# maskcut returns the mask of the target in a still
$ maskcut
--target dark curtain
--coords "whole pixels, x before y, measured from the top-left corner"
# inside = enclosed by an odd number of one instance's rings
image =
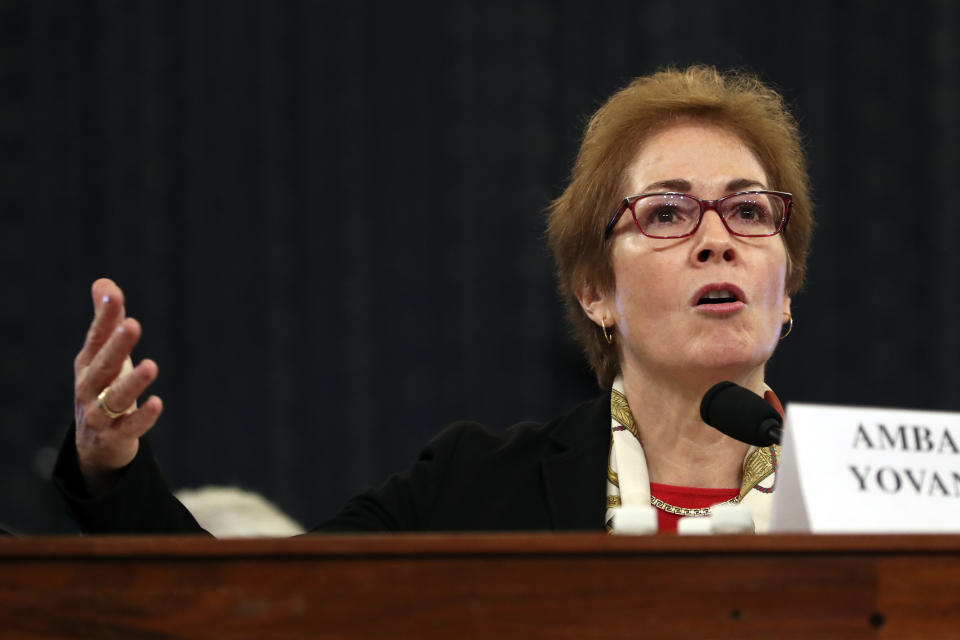
[[[157,359],[166,410],[151,438],[172,487],[230,483],[261,492],[308,526],[331,514],[348,496],[410,464],[421,445],[453,418],[475,418],[497,430],[522,419],[546,420],[598,391],[564,320],[543,238],[543,209],[563,188],[585,119],[608,95],[637,75],[696,62],[751,69],[782,91],[796,112],[808,145],[818,221],[805,291],[793,301],[796,327],[768,367],[768,380],[784,400],[958,410],[958,216],[953,205],[960,156],[957,6],[952,2],[608,2],[556,1],[364,2],[143,0],[90,2],[0,1],[0,117],[3,277],[0,360],[0,522],[23,533],[71,529],[47,481],[56,449],[71,420],[72,362],[90,319],[89,284],[98,276],[112,276],[127,292],[127,309],[145,328],[136,356]]]

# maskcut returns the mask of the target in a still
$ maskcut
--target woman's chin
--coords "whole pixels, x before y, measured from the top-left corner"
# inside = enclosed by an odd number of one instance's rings
[[[729,377],[737,377],[748,373],[765,364],[772,354],[772,349],[765,349],[756,344],[746,344],[736,341],[721,341],[717,340],[701,345],[688,354],[686,367],[693,370],[701,369],[706,373],[724,373]]]
[[[764,344],[743,333],[722,335],[702,335],[679,344],[662,344],[654,351],[637,352],[636,359],[628,357],[622,367],[627,371],[635,368],[644,375],[651,375],[659,378],[668,377],[699,385],[705,382],[727,379],[741,379],[750,376],[763,367],[772,354],[776,344],[775,340]]]

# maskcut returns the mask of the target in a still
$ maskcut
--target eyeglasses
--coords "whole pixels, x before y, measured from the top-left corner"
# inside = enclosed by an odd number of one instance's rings
[[[733,235],[745,237],[763,237],[776,235],[786,227],[792,202],[792,194],[778,191],[746,191],[729,194],[715,200],[704,200],[682,193],[655,193],[630,196],[623,200],[606,227],[604,239],[609,237],[623,213],[629,209],[639,230],[646,236],[653,238],[667,239],[688,237],[696,232],[707,210],[716,211],[727,230]]]

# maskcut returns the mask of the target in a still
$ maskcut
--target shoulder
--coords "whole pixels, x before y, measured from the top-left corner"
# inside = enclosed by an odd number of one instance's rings
[[[590,490],[595,483],[602,494],[605,478],[604,469],[609,448],[609,395],[584,403],[547,423],[519,422],[497,434],[479,423],[462,421],[448,426],[425,450],[435,471],[429,506],[424,510],[420,521],[430,530],[531,530],[557,528],[558,516],[554,502],[559,502],[576,512],[581,508],[592,514],[594,501],[599,506],[603,501]],[[579,500],[577,488],[587,488],[587,500]],[[567,490],[570,483],[576,486],[572,492]]]
[[[520,455],[525,457],[538,451],[549,452],[571,448],[591,448],[598,445],[606,447],[609,437],[604,429],[597,429],[609,420],[609,395],[605,394],[582,403],[571,410],[544,423],[529,421],[518,422],[499,432],[478,422],[465,420],[453,422],[431,440],[424,451],[425,456],[457,455],[480,459]]]
[[[364,530],[494,530],[551,528],[547,500],[542,494],[542,469],[545,461],[572,454],[598,460],[596,478],[603,480],[602,468],[609,443],[609,394],[581,405],[547,423],[519,422],[498,433],[475,421],[458,421],[449,425],[428,443],[415,463],[405,471],[393,475],[382,485],[351,500],[338,515],[317,528],[325,531]]]

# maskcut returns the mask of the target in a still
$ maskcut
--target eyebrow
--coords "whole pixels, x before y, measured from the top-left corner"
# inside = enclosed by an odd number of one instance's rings
[[[673,192],[688,192],[692,190],[692,185],[688,180],[682,179],[670,179],[649,184],[641,192],[646,193],[656,190],[665,190]],[[734,192],[743,190],[750,187],[760,187],[762,190],[767,188],[764,184],[756,180],[744,178],[738,178],[727,183],[725,191],[730,192]]]

